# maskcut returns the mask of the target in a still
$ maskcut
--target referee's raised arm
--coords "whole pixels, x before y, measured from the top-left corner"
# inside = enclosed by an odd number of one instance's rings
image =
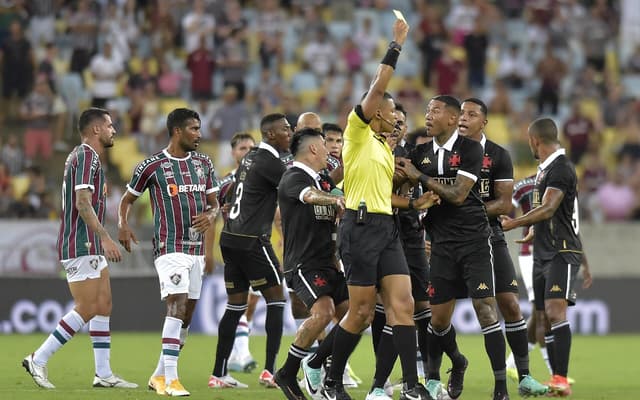
[[[375,76],[367,93],[361,102],[363,115],[366,120],[371,120],[374,116],[377,109],[378,109],[394,70],[403,45],[406,39],[408,33],[409,27],[407,23],[401,19],[397,19],[394,24],[393,29],[394,40],[390,43],[387,51],[376,72]]]

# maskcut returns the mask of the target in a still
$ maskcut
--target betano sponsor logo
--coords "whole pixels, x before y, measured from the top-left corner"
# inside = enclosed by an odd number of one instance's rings
[[[173,197],[181,193],[200,192],[204,192],[206,189],[206,184],[183,184],[179,185],[173,184],[169,184],[167,187],[167,192],[169,196]]]

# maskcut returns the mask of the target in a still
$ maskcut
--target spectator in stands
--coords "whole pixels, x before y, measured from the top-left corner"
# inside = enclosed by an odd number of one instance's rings
[[[578,188],[579,192],[578,194],[581,219],[590,220],[597,222],[602,222],[602,212],[595,195],[597,191],[607,180],[607,170],[600,153],[600,148],[597,142],[593,142],[589,144],[589,149],[584,155],[581,161],[581,166],[582,173],[579,177]]]
[[[623,172],[619,167],[609,181],[600,186],[595,195],[604,216],[607,221],[619,221],[628,220],[638,208],[638,200],[634,191],[625,181]]]
[[[595,5],[590,9],[590,13],[585,22],[583,28],[583,42],[587,65],[591,66],[598,72],[604,72],[607,45],[611,38],[611,32],[610,27],[604,18],[603,11],[600,7]]]
[[[90,72],[93,78],[92,97],[92,107],[105,108],[108,101],[115,98],[119,94],[118,89],[118,81],[124,71],[123,61],[114,55],[112,43],[107,41],[103,45],[102,52],[92,57],[90,64]]]
[[[57,66],[60,62],[57,46],[52,42],[47,42],[45,45],[45,54],[43,58],[38,65],[37,70],[37,74],[41,74],[46,76],[49,82],[50,87],[55,91],[57,91],[56,83],[57,79]]]
[[[239,100],[244,100],[245,96],[245,77],[249,64],[249,59],[247,43],[243,38],[243,31],[240,29],[234,29],[227,38],[220,46],[218,54],[218,64],[222,73],[223,83],[223,87],[232,86],[236,87]]]
[[[206,38],[201,35],[199,47],[194,52],[190,53],[187,59],[187,67],[191,73],[191,97],[199,101],[200,99],[209,100],[213,97],[213,76],[215,68],[215,60],[213,52],[206,47]]]
[[[109,2],[106,6],[106,12],[102,19],[100,26],[100,35],[112,44],[113,48],[112,50],[115,57],[119,59],[124,63],[128,60],[131,54],[130,43],[135,43],[139,36],[139,28],[135,19],[135,15],[125,14],[124,10],[118,8],[118,5],[114,2]],[[127,9],[129,9],[131,2],[127,0]]]
[[[624,105],[630,101],[623,97],[623,87],[618,83],[611,83],[607,88],[607,92],[606,97],[602,98],[600,107],[601,109],[603,122],[606,127],[613,127],[619,124],[622,118],[622,115],[624,111]]]
[[[574,100],[572,104],[571,113],[563,126],[562,132],[564,139],[567,143],[567,147],[569,151],[569,156],[571,160],[575,165],[579,164],[582,157],[588,149],[590,141],[597,142],[595,127],[593,121],[583,113],[580,100]]]
[[[631,74],[640,74],[640,42],[635,47],[633,52],[627,61],[626,65],[625,72]]]
[[[183,77],[181,73],[172,69],[171,65],[165,58],[160,61],[160,72],[158,78],[158,91],[161,97],[179,97],[182,85],[182,81]]]
[[[24,164],[24,154],[20,147],[17,134],[9,134],[7,137],[0,153],[0,161],[6,165],[9,171],[10,175],[14,176],[22,172]]]
[[[466,35],[464,38],[463,44],[466,51],[466,56],[468,76],[468,84],[471,89],[480,89],[484,88],[485,80],[485,73],[487,57],[487,51],[489,44],[489,40],[483,20],[482,15],[475,20],[473,31]]]
[[[506,116],[512,114],[512,102],[504,80],[500,79],[496,79],[494,83],[494,92],[489,103],[489,110],[492,115],[504,115]]]
[[[435,64],[434,73],[432,77],[432,82],[431,87],[435,88],[437,93],[443,93],[456,95],[458,86],[465,71],[463,63],[454,57],[453,54],[454,49],[451,43],[446,43],[443,48],[442,54]]]
[[[463,45],[465,36],[472,32],[475,22],[478,18],[478,9],[472,0],[463,0],[453,4],[446,18],[446,24],[452,34],[452,40],[455,45]]]
[[[360,52],[359,43],[357,46],[355,41],[350,37],[346,37],[341,50],[342,60],[347,67],[347,71],[351,74],[360,71],[363,63],[363,59]]]
[[[184,40],[184,48],[188,55],[198,49],[201,37],[205,37],[206,41],[206,46],[209,50],[213,50],[213,36],[215,29],[215,19],[213,15],[206,12],[205,7],[204,0],[194,0],[193,9],[182,18],[182,25]]]
[[[358,44],[358,46],[363,62],[371,61],[374,57],[378,43],[377,40],[377,35],[374,34],[372,30],[372,23],[370,18],[368,16],[362,20],[362,22],[354,36],[353,41]]]
[[[96,47],[97,33],[97,17],[92,9],[88,0],[78,0],[76,11],[72,13],[66,21],[69,28],[68,38],[72,47],[72,52],[70,64],[70,71],[81,74],[89,64]]]
[[[0,217],[5,217],[8,210],[10,206],[13,201],[12,178],[8,167],[6,163],[0,160]]]
[[[2,44],[0,48],[0,60],[2,65],[3,93],[2,117],[7,116],[16,116],[19,105],[31,89],[33,85],[34,63],[33,51],[29,42],[24,36],[23,29],[19,21],[14,21],[9,25],[10,35]]]
[[[318,29],[314,40],[310,41],[304,48],[303,57],[304,61],[310,66],[312,72],[320,79],[326,76],[332,72],[336,58],[336,49],[329,37],[329,33],[324,25],[323,27]]]
[[[502,80],[512,89],[519,89],[523,88],[524,84],[531,76],[533,71],[524,53],[520,51],[520,47],[517,43],[512,43],[507,51],[504,53],[499,62],[497,74],[497,78]]]
[[[41,0],[29,2],[29,9],[30,14],[29,21],[29,37],[32,47],[39,47],[43,42],[48,42],[54,37],[55,31],[55,16],[56,8],[59,7],[59,1],[55,0]]]
[[[429,86],[433,83],[432,74],[435,65],[440,57],[448,39],[448,35],[438,8],[433,6],[422,5],[422,20],[420,21],[419,28],[416,32],[416,42],[421,51],[422,59],[422,78],[424,86]]]
[[[537,65],[536,71],[541,83],[537,98],[538,110],[539,114],[543,114],[548,106],[549,110],[552,114],[557,115],[558,111],[560,97],[560,83],[566,74],[567,70],[566,64],[558,57],[555,54],[551,46],[547,44],[544,56]]]
[[[54,96],[49,85],[48,78],[44,75],[39,75],[36,79],[36,84],[33,90],[25,99],[20,110],[20,115],[26,122],[26,128],[24,136],[24,141],[25,149],[24,153],[28,164],[34,161],[37,157],[42,160],[46,160],[50,159],[52,154],[53,138],[52,128],[55,116],[54,111]]]
[[[170,9],[170,2],[159,0],[154,2],[155,3],[151,10],[151,14],[149,19],[150,25],[150,35],[151,47],[165,49],[174,46],[177,38],[179,29]]]
[[[155,83],[149,81],[145,86],[142,98],[142,103],[139,126],[140,135],[138,139],[141,151],[146,155],[150,155],[157,150],[159,138],[163,130],[163,117],[161,113],[159,100],[157,96]]]
[[[284,30],[284,27],[287,23],[287,17],[283,10],[280,8],[277,0],[264,0],[258,3],[259,12],[257,17],[254,21],[254,28],[257,34],[259,43],[259,53],[261,64],[263,69],[277,69],[282,61],[283,53],[283,47],[282,43]]]
[[[250,116],[245,104],[238,100],[237,89],[233,86],[229,86],[224,89],[222,98],[223,103],[213,116],[210,128],[213,139],[218,142],[219,153],[216,162],[216,168],[221,171],[233,165],[234,161],[231,156],[228,150],[232,136],[237,132],[249,130],[250,126]]]
[[[224,6],[224,12],[216,26],[215,42],[216,46],[220,45],[231,35],[232,31],[238,31],[243,41],[247,41],[247,31],[248,23],[242,14],[242,8],[238,0],[226,0]]]

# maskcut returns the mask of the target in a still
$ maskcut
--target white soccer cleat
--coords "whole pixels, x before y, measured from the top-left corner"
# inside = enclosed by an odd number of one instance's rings
[[[384,389],[380,388],[374,388],[372,391],[367,394],[365,400],[392,400],[392,397],[388,396]]]
[[[31,376],[36,384],[41,387],[47,389],[55,389],[55,387],[48,379],[48,372],[46,366],[40,366],[35,363],[33,359],[33,353],[23,359],[22,365],[25,369]]]
[[[228,374],[222,377],[218,377],[211,375],[208,382],[208,387],[213,389],[224,388],[232,388],[241,389],[248,388],[248,385],[240,382]]]
[[[233,352],[228,361],[228,370],[234,372],[242,372],[249,373],[253,371],[257,366],[257,362],[253,358],[251,354],[249,353],[237,355]]]
[[[93,387],[110,388],[127,388],[131,389],[139,387],[136,383],[129,382],[118,376],[114,374],[109,377],[105,378],[101,378],[97,376],[94,377],[93,382]]]

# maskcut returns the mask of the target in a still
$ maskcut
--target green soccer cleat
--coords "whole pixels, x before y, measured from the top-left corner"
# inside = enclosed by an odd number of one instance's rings
[[[507,377],[514,381],[514,382],[518,382],[519,380],[519,376],[518,372],[516,368],[507,368],[506,371]]]
[[[443,398],[445,393],[444,388],[441,382],[438,380],[430,379],[432,380],[428,380],[426,384],[426,388],[433,400],[438,400]]]
[[[549,390],[548,386],[542,384],[529,375],[525,375],[519,384],[518,389],[519,394],[523,397],[535,396],[541,396],[547,394]]]

